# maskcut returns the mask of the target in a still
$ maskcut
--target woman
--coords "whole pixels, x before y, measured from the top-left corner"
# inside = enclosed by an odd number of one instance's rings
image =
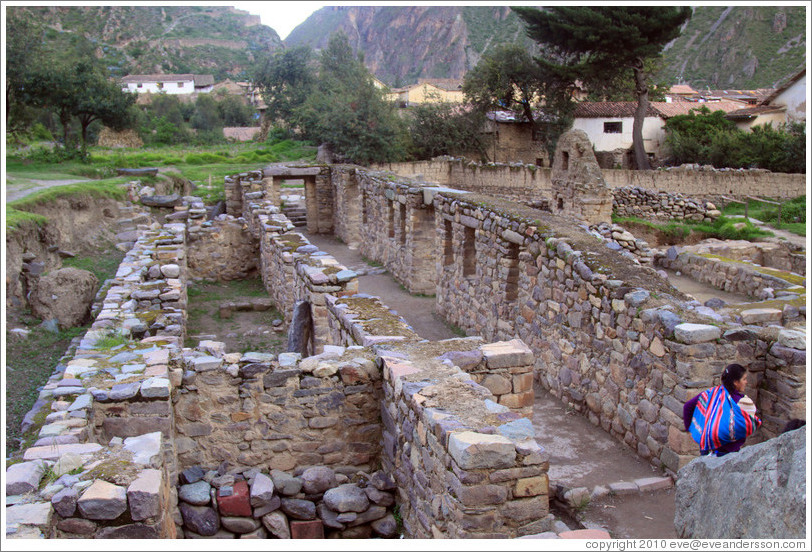
[[[755,415],[744,412],[737,403],[743,398],[747,382],[747,370],[739,364],[730,364],[724,370],[721,377],[722,385],[707,390],[685,403],[683,410],[683,418],[685,430],[690,432],[699,445],[702,455],[723,456],[732,452],[738,452],[748,436],[752,434],[761,424],[761,420]]]

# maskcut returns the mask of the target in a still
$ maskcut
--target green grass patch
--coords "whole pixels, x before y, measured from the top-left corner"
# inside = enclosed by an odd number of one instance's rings
[[[8,231],[14,230],[30,224],[43,225],[47,222],[47,218],[45,216],[15,209],[7,204],[6,207],[6,227]]]
[[[732,219],[722,216],[711,223],[687,221],[679,222],[658,223],[635,217],[621,217],[613,215],[612,222],[621,225],[627,224],[645,226],[679,242],[685,239],[692,234],[700,234],[703,239],[712,238],[732,240],[739,240],[756,241],[764,237],[773,236],[771,232],[760,229],[747,220]]]
[[[7,331],[6,336],[6,438],[8,454],[18,450],[23,437],[20,430],[22,421],[25,415],[32,407],[38,396],[38,388],[51,376],[58,361],[64,354],[73,338],[81,335],[86,331],[86,327],[71,328],[55,334],[49,332],[38,326],[36,319],[29,318],[31,333],[24,339],[13,336]]]
[[[111,179],[96,180],[66,185],[40,190],[18,200],[12,201],[8,205],[17,210],[24,210],[62,198],[82,195],[100,199],[105,198],[116,200],[124,200],[128,193],[123,186],[129,179],[120,177]]]
[[[788,231],[801,236],[806,236],[806,194],[781,203],[781,225],[778,224],[778,206],[750,199],[747,200],[747,210],[748,216],[763,222],[775,228]],[[725,216],[737,215],[742,217],[745,213],[745,205],[738,203],[729,203],[722,210]]]
[[[123,251],[118,250],[112,243],[108,243],[107,246],[90,255],[73,257],[63,259],[63,267],[72,267],[92,272],[96,276],[100,283],[115,276],[119,266],[125,255]]]

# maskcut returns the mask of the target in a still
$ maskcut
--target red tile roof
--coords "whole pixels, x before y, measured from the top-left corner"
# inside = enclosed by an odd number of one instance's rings
[[[754,117],[761,114],[782,112],[787,109],[783,106],[759,105],[732,111],[727,113],[725,117],[732,119],[744,119]]]

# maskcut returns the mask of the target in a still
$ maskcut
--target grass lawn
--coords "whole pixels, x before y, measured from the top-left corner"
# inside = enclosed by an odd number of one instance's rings
[[[754,200],[748,200],[748,216],[765,223],[774,228],[788,231],[801,236],[806,236],[806,195],[788,201],[786,200],[781,201],[781,225],[778,224],[778,206]],[[730,203],[723,208],[724,215],[728,216],[732,215],[743,216],[745,212],[745,205],[738,203]]]

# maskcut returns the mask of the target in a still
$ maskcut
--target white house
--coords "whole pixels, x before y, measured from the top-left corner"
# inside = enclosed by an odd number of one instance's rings
[[[573,128],[583,130],[590,138],[601,166],[608,168],[620,166],[624,168],[632,166],[633,154],[632,148],[633,140],[632,133],[637,102],[580,102],[575,106]],[[732,101],[696,102],[678,101],[680,102],[650,102],[643,124],[642,132],[645,151],[652,160],[662,155],[661,149],[665,139],[664,121],[674,116],[688,114],[691,110],[706,107],[712,111],[721,110],[727,113],[741,107],[741,103]]]
[[[214,85],[213,75],[177,74],[152,74],[150,75],[129,75],[122,78],[122,91],[142,93],[148,92],[153,93],[162,93],[176,95],[183,95],[195,93],[210,93]]]
[[[786,108],[786,118],[787,122],[800,122],[806,120],[806,102],[807,98],[806,89],[806,80],[805,69],[802,70],[790,77],[785,83],[769,96],[762,101],[760,105],[771,106],[782,106]]]

